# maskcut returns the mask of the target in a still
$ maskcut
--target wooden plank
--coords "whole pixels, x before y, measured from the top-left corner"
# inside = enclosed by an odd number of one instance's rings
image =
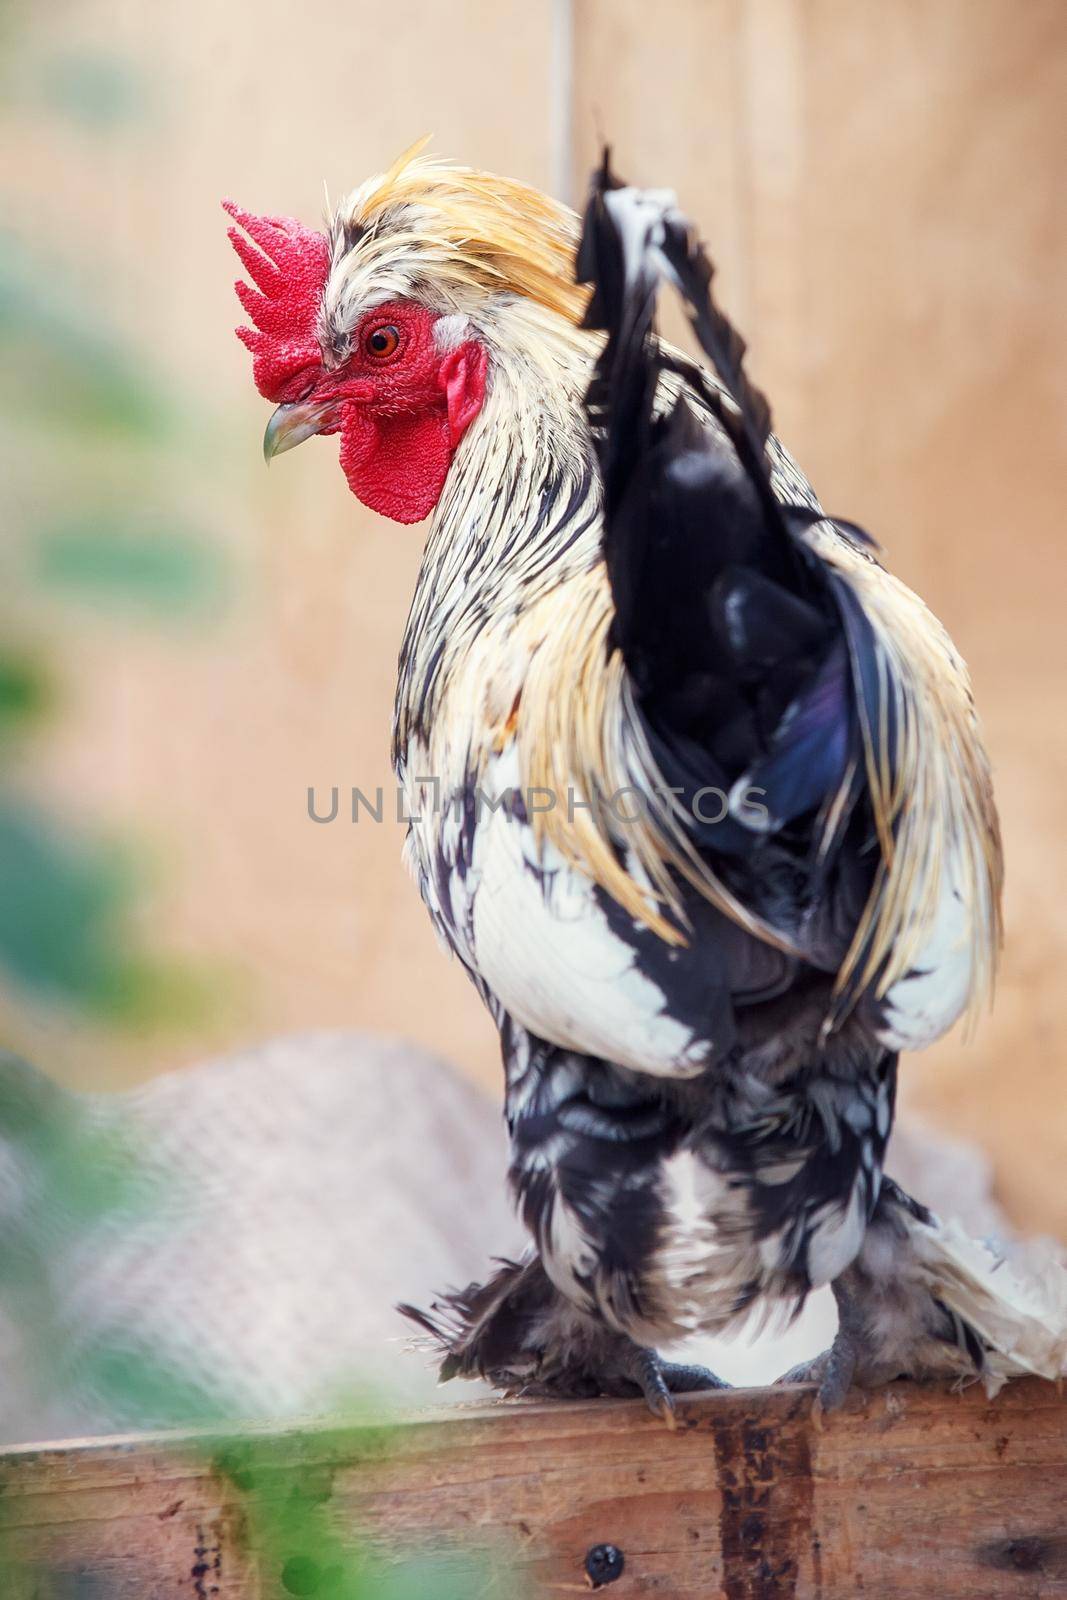
[[[845,1412],[814,1425],[810,1389],[739,1390],[682,1401],[674,1434],[653,1420],[639,1403],[516,1404],[457,1411],[403,1424],[388,1434],[366,1427],[247,1434],[243,1438],[143,1436],[25,1447],[0,1456],[0,1538],[8,1565],[3,1600],[57,1593],[102,1600],[268,1600],[288,1594],[330,1594],[329,1572],[306,1553],[257,1543],[248,1503],[284,1508],[298,1494],[325,1505],[333,1521],[391,1556],[421,1545],[485,1551],[518,1570],[504,1593],[550,1597],[585,1589],[588,1552],[609,1543],[625,1558],[611,1595],[678,1600],[717,1595],[727,1600],[854,1600],[862,1594],[897,1600],[1067,1596],[1067,1403],[1054,1386],[1029,1381],[1011,1386],[991,1403],[977,1387],[962,1395],[905,1384],[851,1400]]]

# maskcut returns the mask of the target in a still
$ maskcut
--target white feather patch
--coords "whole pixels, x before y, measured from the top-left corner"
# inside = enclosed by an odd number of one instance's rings
[[[945,874],[937,911],[928,936],[916,960],[912,971],[891,987],[884,999],[884,1021],[878,1033],[879,1041],[892,1050],[918,1050],[933,1042],[957,1021],[968,1003],[972,974],[973,950],[971,927],[973,912],[963,892],[958,860],[953,862],[951,870]]]
[[[433,328],[433,339],[438,351],[445,352],[458,348],[471,334],[471,325],[469,319],[465,314],[456,314],[438,317]]]
[[[474,943],[478,971],[506,1010],[533,1033],[559,1045],[646,1073],[686,1077],[700,1072],[706,1060],[707,1044],[667,1013],[664,993],[636,965],[634,949],[613,932],[595,897],[591,881],[571,867],[548,839],[537,852],[531,824],[503,810],[482,815],[476,828],[474,859],[476,887],[473,906]],[[493,774],[493,789],[508,775],[503,759]]]

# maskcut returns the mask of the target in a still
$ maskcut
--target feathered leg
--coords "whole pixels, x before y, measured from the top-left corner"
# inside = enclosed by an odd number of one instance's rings
[[[397,1308],[427,1334],[444,1357],[439,1371],[442,1382],[455,1377],[481,1378],[507,1393],[558,1399],[643,1396],[653,1414],[673,1426],[675,1394],[726,1386],[706,1368],[665,1362],[652,1350],[607,1327],[601,1318],[578,1310],[551,1282],[538,1255],[532,1254],[521,1262],[502,1261],[492,1279],[436,1301],[428,1313],[406,1305]]]
[[[653,1413],[671,1423],[674,1393],[727,1386],[706,1368],[664,1362],[652,1347],[650,1335],[671,1335],[642,1316],[634,1295],[639,1269],[663,1220],[657,1153],[678,1143],[681,1125],[652,1082],[618,1072],[605,1063],[547,1044],[499,1013],[507,1084],[507,1117],[512,1139],[511,1185],[538,1247],[520,1262],[502,1261],[490,1280],[441,1297],[427,1313],[406,1306],[399,1308],[429,1335],[444,1355],[440,1378],[480,1377],[506,1392],[566,1398],[643,1395]],[[606,1272],[627,1304],[612,1316],[583,1274],[586,1266],[596,1275]],[[583,1235],[581,1196],[600,1198],[596,1217],[584,1210],[594,1238]],[[568,1209],[563,1190],[577,1203]]]
[[[981,1377],[986,1369],[988,1346],[967,1315],[945,1300],[951,1286],[939,1278],[936,1260],[939,1225],[934,1215],[887,1177],[856,1261],[832,1284],[839,1311],[839,1329],[832,1346],[818,1357],[789,1371],[778,1382],[817,1382],[821,1407],[829,1412],[841,1407],[853,1382],[862,1387],[878,1387],[899,1377],[923,1378],[947,1375],[963,1379]]]

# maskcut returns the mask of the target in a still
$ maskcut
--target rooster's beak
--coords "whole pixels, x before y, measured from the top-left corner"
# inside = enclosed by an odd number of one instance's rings
[[[271,417],[264,434],[263,451],[265,460],[269,464],[273,457],[294,447],[321,431],[327,424],[334,408],[331,402],[305,400],[279,405]]]

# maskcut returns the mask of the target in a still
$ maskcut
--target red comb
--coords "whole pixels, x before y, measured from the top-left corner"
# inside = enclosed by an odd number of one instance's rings
[[[234,331],[253,355],[253,375],[257,388],[266,399],[278,401],[293,397],[285,392],[295,376],[322,359],[317,336],[317,319],[331,259],[327,238],[291,218],[255,216],[226,199],[222,206],[239,226],[228,229],[228,235],[255,288],[239,280],[234,288],[254,327],[241,326]]]

